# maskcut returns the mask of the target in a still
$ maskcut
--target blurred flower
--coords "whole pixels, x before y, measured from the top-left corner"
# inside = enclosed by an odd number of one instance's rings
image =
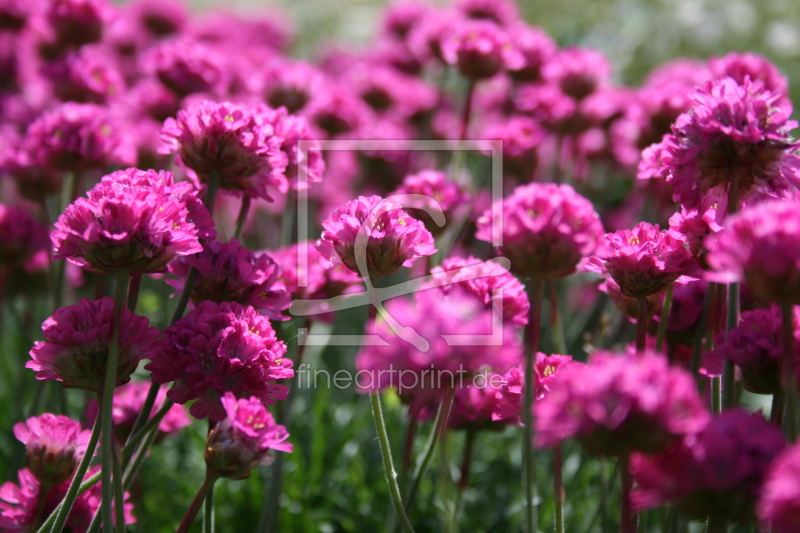
[[[597,50],[587,48],[569,47],[559,51],[550,58],[542,67],[542,76],[545,81],[557,87],[566,95],[577,100],[581,100],[609,83],[611,74],[611,66],[604,54]]]
[[[494,235],[499,236],[502,227],[502,246],[499,251],[511,260],[511,270],[523,277],[559,278],[573,273],[582,258],[594,253],[603,234],[603,227],[590,201],[576,193],[572,187],[565,185],[533,183],[517,187],[511,195],[493,206],[478,218],[476,238],[491,243]]]
[[[40,416],[28,418],[25,423],[17,423],[13,429],[15,437],[27,447],[27,468],[40,483],[48,487],[59,485],[72,477],[86,450],[91,431],[87,430],[82,431],[80,423],[65,416],[46,413]]]
[[[43,26],[40,29],[45,35],[48,40],[47,47],[57,52],[100,41],[103,35],[105,27],[114,15],[114,8],[105,0],[51,0],[45,4],[47,5],[42,21],[36,21]]]
[[[220,399],[225,412],[225,418],[209,433],[205,450],[205,459],[209,469],[223,477],[235,479],[244,479],[249,477],[252,469],[270,460],[269,450],[292,452],[293,446],[285,441],[289,436],[284,426],[277,424],[260,399],[253,397],[246,399],[238,399],[228,391]]]
[[[69,100],[79,102],[107,103],[111,99],[121,97],[125,89],[125,82],[115,59],[109,51],[95,46],[85,46],[76,51],[49,63],[44,68],[44,75],[52,82],[54,91],[57,97],[65,101]]]
[[[497,404],[492,415],[492,420],[499,420],[512,419],[518,421],[522,416],[522,407],[524,398],[525,378],[524,367],[520,366],[509,369],[503,376],[503,385],[494,392],[497,399]],[[549,393],[550,389],[560,370],[574,364],[580,364],[573,361],[571,356],[555,354],[548,356],[538,351],[534,364],[534,401],[540,401]]]
[[[290,296],[283,284],[279,279],[281,269],[267,253],[257,254],[243,247],[236,238],[226,243],[216,241],[205,243],[201,252],[195,255],[179,258],[169,264],[169,271],[180,279],[167,279],[167,283],[181,293],[191,268],[197,269],[198,273],[192,292],[191,299],[195,306],[205,301],[211,301],[215,303],[234,302],[244,306],[251,306],[262,312],[272,320],[289,320],[281,313],[288,308],[291,302]]]
[[[765,529],[776,533],[793,533],[800,530],[800,445],[795,444],[777,456],[769,465],[756,508],[756,512]]]
[[[189,16],[187,6],[179,0],[137,0],[128,5],[128,16],[135,18],[139,26],[156,38],[161,38],[178,33],[186,26]]]
[[[524,61],[520,53],[510,45],[508,37],[504,31],[494,23],[482,20],[460,22],[454,29],[452,34],[441,43],[442,55],[446,62],[457,67],[458,71],[464,76],[472,80],[478,80],[491,77],[504,69],[517,69],[523,67]]]
[[[604,251],[592,257],[586,263],[586,269],[599,273],[603,277],[613,278],[624,295],[631,298],[642,298],[662,292],[674,281],[688,281],[687,277],[694,273],[698,267],[698,263],[683,241],[676,238],[667,231],[660,231],[659,226],[641,222],[632,230],[622,230],[605,236]]]
[[[106,360],[112,337],[111,323],[114,305],[114,298],[104,297],[98,300],[81,299],[77,304],[59,308],[42,325],[44,341],[36,341],[30,352],[31,360],[24,365],[36,372],[36,379],[62,381],[64,386],[70,388],[82,388],[91,392],[98,392],[103,386]],[[119,329],[119,352],[116,373],[116,386],[127,383],[141,359],[152,357],[162,349],[162,342],[158,340],[160,333],[155,327],[149,327],[149,319],[132,313],[126,308],[123,313]]]
[[[162,142],[159,153],[177,153],[176,162],[194,171],[202,183],[207,184],[212,173],[218,173],[220,181],[220,189],[243,193],[255,198],[271,199],[267,187],[275,187],[283,193],[287,190],[285,172],[288,161],[285,153],[280,149],[283,139],[277,136],[269,118],[255,108],[247,108],[228,103],[217,103],[205,101],[178,112],[177,119],[167,118],[161,133]]]
[[[541,68],[557,51],[557,46],[554,40],[543,30],[537,27],[527,25],[524,21],[520,21],[507,28],[511,44],[523,56],[523,62],[518,66],[509,69],[510,74],[515,81],[524,82],[535,82],[541,80]]]
[[[426,198],[409,198],[404,204],[405,209],[413,209],[412,213],[421,212],[418,216],[422,219],[426,229],[434,236],[440,236],[455,217],[457,209],[465,204],[471,198],[461,183],[449,180],[446,172],[434,170],[424,170],[415,174],[406,175],[402,183],[390,196],[401,195],[420,195]],[[435,223],[428,213],[435,211],[437,206],[445,213],[445,226],[440,226]]]
[[[457,0],[455,8],[467,18],[481,21],[486,20],[502,26],[510,25],[518,20],[520,16],[516,3],[511,0]]]
[[[278,339],[268,319],[258,314],[255,309],[234,303],[216,303],[207,301],[199,304],[183,318],[164,331],[164,347],[152,355],[145,369],[151,371],[153,383],[176,382],[166,395],[180,405],[196,399],[189,410],[193,417],[201,419],[207,416],[215,423],[223,420],[226,413],[219,399],[226,392],[232,392],[238,397],[256,396],[269,405],[286,398],[288,388],[273,381],[293,377],[292,362],[285,357],[286,345]]]
[[[436,251],[433,238],[422,223],[406,214],[399,205],[376,196],[360,197],[333,211],[328,219],[322,223],[324,230],[317,246],[323,266],[329,267],[341,263],[354,272],[375,277],[395,272],[402,266],[410,267],[418,257],[433,255]],[[360,272],[357,262],[357,254],[363,253],[367,272]],[[359,241],[359,234],[364,241],[364,250],[356,250]]]
[[[681,514],[698,519],[710,516],[736,521],[752,520],[757,496],[768,466],[786,445],[779,429],[767,423],[759,413],[750,414],[742,409],[727,410],[711,420],[705,428],[695,435],[687,435],[676,445],[656,455],[634,455],[631,462],[631,471],[634,475],[635,487],[631,497],[633,507],[637,510],[647,509],[673,502]]]
[[[707,423],[710,417],[698,393],[693,376],[684,370],[670,366],[666,358],[647,352],[641,356],[603,352],[594,352],[587,365],[571,365],[561,370],[542,401],[536,407],[536,444],[540,447],[551,447],[568,438],[576,438],[588,452],[611,456],[624,456],[635,451],[654,453],[663,450],[684,435],[700,431]]]
[[[181,97],[196,93],[224,94],[230,82],[230,74],[227,66],[228,60],[220,49],[206,43],[187,37],[178,37],[158,43],[140,58],[140,69],[146,73],[154,75],[166,86]]]
[[[64,258],[93,272],[108,273],[127,268],[132,274],[162,272],[174,257],[200,252],[202,248],[198,240],[198,230],[191,221],[187,203],[196,203],[196,198],[184,186],[174,186],[172,173],[129,169],[109,174],[93,189],[87,193],[88,198],[79,198],[60,216],[51,237],[55,250],[54,259]],[[196,219],[202,221],[208,214],[194,204]]]
[[[725,229],[719,232],[716,239],[710,238],[705,241],[708,249],[708,262],[713,271],[706,274],[709,280],[724,283],[744,281],[755,297],[765,302],[800,304],[800,206],[798,202],[790,200],[775,200],[747,208],[727,220]]]
[[[261,108],[260,112],[264,114],[268,122],[272,124],[275,136],[281,140],[280,147],[287,157],[287,166],[285,172],[285,176],[291,189],[302,190],[310,188],[311,184],[321,182],[326,168],[319,142],[305,118],[288,114],[284,108],[275,110]],[[299,142],[305,143],[304,151],[300,151]],[[280,183],[276,185],[280,189],[284,186]]]
[[[27,212],[20,208],[0,203],[0,277],[8,275],[12,269],[21,267],[27,271],[32,272],[40,267],[43,261],[47,263],[49,248],[47,230],[45,226],[36,220]]]
[[[782,105],[791,105],[788,99],[789,95],[789,84],[787,79],[772,62],[760,55],[748,52],[741,53],[737,52],[730,52],[724,56],[709,58],[708,66],[714,78],[731,78],[741,85],[745,85],[747,77],[752,81],[759,80],[763,82],[765,89],[771,93],[780,97],[778,103]]]
[[[327,91],[327,81],[323,73],[315,66],[303,61],[292,61],[282,57],[278,57],[266,65],[263,77],[261,91],[267,104],[274,109],[285,107],[288,112],[292,114],[305,111],[314,99],[319,98],[319,93]]]

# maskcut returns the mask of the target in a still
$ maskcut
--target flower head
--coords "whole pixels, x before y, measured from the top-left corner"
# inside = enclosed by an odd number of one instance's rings
[[[24,153],[26,160],[41,167],[65,171],[80,171],[105,168],[108,164],[131,165],[136,161],[136,153],[132,138],[125,133],[126,129],[108,109],[94,104],[82,104],[67,102],[56,108],[41,115],[28,128],[20,146],[20,151]]]
[[[589,452],[612,456],[623,456],[633,451],[656,452],[663,450],[671,443],[683,436],[701,430],[709,420],[709,414],[697,392],[695,381],[691,374],[681,369],[670,366],[666,358],[648,352],[642,356],[596,352],[587,365],[571,365],[561,370],[543,400],[538,403],[536,415],[536,444],[542,447],[550,447],[568,438],[577,438]]]
[[[82,430],[80,423],[65,416],[46,413],[40,416],[28,418],[25,423],[17,423],[13,429],[15,437],[27,447],[27,468],[40,483],[49,486],[58,485],[71,478],[84,454],[91,432],[87,430]]]
[[[611,67],[606,57],[600,51],[586,48],[571,47],[559,51],[547,62],[542,66],[542,76],[547,82],[560,88],[563,93],[577,100],[583,99],[609,83],[611,71]]]
[[[125,82],[113,56],[103,49],[88,46],[48,64],[45,68],[45,74],[52,83],[56,95],[62,100],[67,101],[105,103],[115,97],[119,97],[125,89]]]
[[[511,260],[511,271],[525,277],[559,278],[573,273],[582,258],[594,252],[603,233],[603,227],[590,201],[575,192],[572,187],[565,185],[531,183],[516,188],[512,194],[485,212],[477,221],[477,239],[489,242],[502,231],[502,246],[499,251]]]
[[[502,386],[495,393],[497,403],[492,416],[493,420],[505,420],[510,419],[517,420],[521,419],[525,385],[525,376],[524,369],[522,365],[511,368],[503,375]],[[559,372],[568,366],[575,364],[571,356],[553,354],[548,356],[538,351],[534,364],[534,401],[541,401],[549,392]]]
[[[425,170],[418,173],[409,175],[404,178],[402,184],[389,196],[400,195],[420,195],[409,199],[405,205],[407,209],[423,210],[426,214],[422,218],[427,230],[434,236],[441,234],[455,215],[456,209],[469,200],[470,196],[464,189],[463,185],[455,181],[449,180],[445,172],[433,170]],[[445,226],[439,226],[427,213],[435,211],[438,206],[445,215]]]
[[[324,266],[343,264],[354,272],[375,277],[395,272],[402,266],[410,267],[418,257],[431,255],[436,252],[433,239],[422,223],[407,214],[395,203],[376,196],[360,197],[333,211],[328,219],[322,223],[324,230],[317,246]],[[363,273],[358,264],[359,257],[363,252],[366,269]]]
[[[48,3],[44,18],[47,33],[52,33],[53,42],[48,44],[54,47],[62,48],[67,47],[77,47],[101,40],[106,25],[113,16],[113,9],[106,0],[53,0]]]
[[[226,243],[216,241],[204,244],[203,251],[198,254],[177,259],[169,264],[169,271],[180,279],[175,280],[171,279],[167,282],[180,292],[192,268],[197,269],[197,277],[191,294],[192,302],[196,305],[204,301],[211,301],[216,303],[235,302],[245,306],[251,306],[263,312],[272,320],[286,320],[282,313],[291,303],[289,293],[279,279],[282,270],[267,253],[257,254],[243,247],[236,238]]]
[[[146,72],[155,76],[167,87],[181,97],[194,93],[203,93],[222,94],[228,87],[230,80],[226,57],[219,49],[204,42],[186,37],[180,37],[159,42],[148,53],[143,55],[141,69]]]
[[[692,274],[698,267],[698,263],[683,241],[678,239],[667,231],[660,231],[659,226],[641,222],[632,230],[623,230],[606,235],[605,247],[608,251],[592,257],[587,263],[586,268],[599,273],[604,277],[611,277],[619,286],[624,295],[631,298],[642,298],[662,292],[672,283]]]
[[[249,477],[251,470],[269,460],[269,450],[276,450],[291,453],[293,446],[285,441],[289,436],[284,426],[277,424],[260,399],[253,397],[246,399],[238,399],[229,392],[223,395],[221,400],[226,416],[209,434],[206,445],[205,457],[208,467],[221,476],[234,479],[243,479]]]
[[[47,228],[22,209],[4,204],[0,204],[0,272],[7,272],[11,269],[21,266],[28,271],[40,263],[41,255],[47,256],[48,250]]]
[[[506,68],[510,69],[519,68],[524,64],[524,60],[517,50],[512,47],[504,30],[495,23],[483,20],[469,20],[460,23],[449,37],[442,42],[442,54],[446,62],[457,67],[462,75],[473,80],[489,78]]]
[[[363,285],[360,276],[342,264],[327,266],[323,266],[322,257],[317,250],[314,241],[303,241],[269,253],[280,267],[280,278],[293,299],[325,299],[349,292]],[[300,258],[301,251],[305,253],[305,261]]]
[[[225,302],[218,304],[206,300],[165,331],[164,346],[144,368],[152,372],[152,381],[158,383],[176,382],[166,395],[180,405],[196,399],[189,412],[198,419],[207,417],[216,422],[224,420],[225,412],[220,399],[225,392],[232,392],[238,397],[256,396],[269,405],[286,397],[288,390],[285,386],[274,383],[275,379],[292,378],[292,362],[285,357],[286,345],[277,339],[276,334],[267,318],[260,315],[251,307]]]
[[[287,161],[285,176],[290,188],[297,190],[309,189],[312,183],[321,183],[326,167],[317,137],[312,133],[311,128],[305,118],[288,114],[285,108],[274,110],[263,107],[258,110],[270,119],[267,121],[273,125],[275,135],[280,141],[280,149],[286,155]],[[305,145],[301,152],[300,145],[301,140]],[[284,185],[278,182],[277,186],[280,190]]]
[[[542,66],[553,57],[557,50],[557,46],[554,40],[542,29],[528,25],[523,22],[518,22],[507,29],[512,45],[521,55],[523,59],[521,65],[509,69],[511,75],[514,80],[524,82],[533,82],[540,81]]]
[[[55,249],[54,259],[63,258],[92,271],[103,273],[126,269],[133,273],[163,272],[170,261],[176,257],[200,252],[202,248],[198,239],[198,229],[191,220],[197,221],[206,236],[214,230],[209,229],[210,218],[206,210],[200,205],[189,184],[174,184],[172,173],[129,169],[109,174],[93,189],[87,193],[88,198],[80,198],[70,205],[60,217],[51,236]],[[191,216],[188,209],[191,204],[193,211]]]
[[[792,184],[798,184],[797,173],[800,163],[800,157],[793,154],[795,146],[787,133],[797,125],[788,119],[792,109],[776,105],[779,95],[765,89],[762,81],[745,79],[741,85],[729,77],[709,82],[692,94],[695,105],[690,111],[680,116],[673,127],[673,134],[665,136],[662,144],[668,156],[660,158],[668,171],[667,181],[673,186],[675,200],[680,202],[688,209],[698,209],[713,205],[732,195],[746,204],[770,198],[783,197]],[[724,217],[724,210],[717,214]]]
[[[800,529],[800,445],[795,444],[777,456],[769,466],[760,493],[759,500],[756,507],[757,514],[765,528],[776,533],[794,533]]]
[[[36,341],[30,352],[32,360],[27,362],[26,367],[36,372],[37,379],[62,381],[64,386],[70,388],[81,388],[93,392],[100,390],[104,381],[106,359],[112,338],[111,324],[114,305],[113,298],[105,297],[94,301],[83,299],[76,304],[58,309],[41,325],[45,341]],[[116,385],[127,383],[141,359],[149,358],[160,351],[159,330],[150,326],[147,318],[133,314],[125,308],[119,330],[119,350]]]
[[[710,280],[726,283],[744,281],[753,295],[765,302],[800,304],[800,216],[800,203],[790,200],[776,200],[749,207],[726,220],[726,227],[718,233],[716,240],[710,238],[705,241],[708,251],[708,263],[715,272],[707,274]]]
[[[161,133],[162,142],[159,153],[177,153],[179,163],[195,172],[203,183],[207,183],[213,173],[218,173],[221,189],[246,194],[252,197],[271,200],[267,187],[275,187],[284,193],[287,189],[285,173],[288,162],[286,154],[281,150],[282,138],[277,135],[269,117],[260,112],[257,108],[247,108],[228,103],[218,103],[203,101],[178,112],[177,119],[167,118]]]
[[[631,496],[634,509],[647,509],[667,503],[674,503],[680,512],[693,518],[712,516],[736,521],[752,519],[758,491],[767,469],[775,456],[785,448],[785,442],[780,430],[764,420],[760,413],[751,414],[741,409],[727,410],[711,420],[705,428],[695,435],[687,435],[675,446],[656,455],[634,455],[630,465],[637,486]]]

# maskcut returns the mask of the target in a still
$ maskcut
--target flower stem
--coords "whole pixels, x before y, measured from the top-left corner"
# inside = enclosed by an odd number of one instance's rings
[[[251,198],[248,194],[244,194],[242,200],[241,207],[237,218],[235,232],[233,237],[240,240],[243,228],[248,216],[251,204]]]
[[[782,317],[782,341],[783,349],[782,372],[782,385],[785,403],[784,432],[789,442],[797,441],[798,431],[798,396],[797,377],[795,357],[795,343],[793,323],[793,312],[792,305],[788,303],[781,303]]]
[[[129,290],[127,298],[127,306],[129,310],[133,313],[135,312],[138,301],[141,285],[142,275],[143,274],[139,273],[132,276],[131,279]]]
[[[203,201],[212,218],[216,197],[220,186],[221,178],[221,171],[215,170],[209,173],[206,194]]]
[[[211,492],[213,486],[218,478],[217,474],[210,471],[207,471],[205,479],[185,515],[180,525],[176,531],[176,533],[188,533],[193,522],[201,506],[206,499],[207,494]]]
[[[215,528],[214,517],[214,497],[213,486],[209,488],[203,506],[203,510],[202,533],[214,533]]]
[[[37,501],[34,513],[33,524],[34,528],[38,529],[42,522],[48,495],[51,489],[51,485],[40,484],[37,496]]]
[[[779,428],[782,426],[785,398],[783,392],[779,390],[774,393],[773,395],[770,414],[770,423]]]
[[[704,303],[698,323],[693,342],[693,349],[691,367],[692,372],[698,382],[698,389],[702,381],[699,371],[702,352],[703,340],[705,336],[707,327],[710,307],[714,298],[715,284],[709,284],[706,293]]]
[[[461,129],[459,139],[462,141],[466,140],[470,121],[473,101],[474,91],[476,83],[475,81],[470,81],[467,90],[461,120]]]
[[[467,428],[465,435],[465,441],[461,466],[459,480],[457,486],[460,492],[468,488],[469,482],[474,445],[477,434],[477,430],[473,428]]]
[[[394,469],[389,442],[381,407],[379,393],[375,392],[370,394],[372,409],[380,446],[386,478],[389,486],[390,496],[401,526],[405,533],[413,533],[414,530],[407,516],[405,511],[397,482],[397,475]]]
[[[420,484],[428,468],[431,461],[440,436],[444,431],[447,426],[454,396],[452,389],[447,388],[438,409],[434,423],[434,427],[424,450],[422,457],[414,471],[413,480],[406,494],[406,505],[409,509],[414,500]]]
[[[674,288],[674,283],[671,283],[667,289],[662,309],[657,336],[656,347],[656,352],[661,353],[666,334],[670,314],[672,305]]]
[[[112,484],[113,458],[112,460],[114,438],[113,431],[112,406],[114,391],[116,386],[121,322],[123,314],[127,301],[128,287],[130,280],[130,272],[122,268],[117,274],[116,289],[111,327],[113,332],[105,367],[105,378],[102,391],[98,396],[101,408],[101,425],[102,429],[101,454],[102,497],[101,506],[104,529],[104,533],[113,533],[114,529],[112,502],[114,495],[114,489]],[[122,494],[117,494],[117,498],[122,498]]]
[[[646,334],[648,301],[646,297],[637,299],[637,319],[636,342],[636,351],[637,355],[642,355],[646,348]]]
[[[116,529],[117,533],[125,532],[124,494],[120,451],[119,446],[114,439],[113,444],[112,464],[113,470],[113,485],[115,497],[114,499],[115,505],[114,511],[115,515]]]
[[[738,326],[739,318],[740,296],[739,283],[731,283],[728,288],[728,299],[726,329],[726,341],[731,330]],[[725,408],[732,407],[735,402],[734,373],[735,370],[733,361],[728,358],[725,362],[723,377],[723,389],[722,387],[723,398],[722,403]]]
[[[406,473],[411,467],[414,443],[417,429],[420,410],[415,408],[409,412],[408,425],[406,431],[403,459],[403,469]]]
[[[39,529],[37,533],[43,533],[48,530],[52,533],[60,533],[62,530],[70,512],[73,504],[79,493],[79,489],[82,488],[82,481],[87,471],[93,457],[101,431],[101,424],[99,416],[95,422],[86,450],[70,484],[64,499],[56,510],[53,511],[48,519]]]
[[[553,486],[555,502],[555,533],[564,533],[564,511],[566,495],[563,482],[562,469],[562,465],[563,461],[561,444],[559,443],[553,448],[553,465],[554,471]]]
[[[558,306],[558,291],[556,281],[550,279],[547,283],[548,289],[548,298],[550,302],[551,326],[553,331],[554,343],[559,354],[566,355],[568,350],[564,333],[563,324]]]
[[[539,278],[530,278],[528,285],[528,289],[530,305],[529,320],[525,334],[526,342],[525,379],[524,401],[522,412],[524,426],[523,431],[522,453],[523,469],[523,482],[525,497],[525,532],[530,533],[535,533],[537,529],[537,513],[534,505],[536,492],[535,477],[535,459],[533,451],[534,430],[533,425],[534,391],[533,380],[534,364],[539,345],[543,286],[543,280]]]
[[[727,533],[728,529],[728,525],[727,521],[718,517],[710,516],[707,523],[706,533]]]
[[[626,456],[621,456],[619,460],[619,467],[622,490],[621,497],[621,516],[620,529],[621,533],[636,533],[636,530],[630,504],[630,497],[633,481],[629,467],[629,458]]]

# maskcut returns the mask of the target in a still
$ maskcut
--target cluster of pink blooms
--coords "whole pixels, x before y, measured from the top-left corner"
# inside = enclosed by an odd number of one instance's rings
[[[396,389],[413,425],[427,420],[451,398],[447,428],[475,431],[536,421],[524,446],[557,449],[572,438],[591,454],[615,457],[636,483],[628,501],[637,511],[671,504],[687,518],[743,522],[780,533],[800,532],[800,450],[792,441],[792,401],[784,390],[798,381],[800,274],[800,166],[787,80],[769,60],[751,53],[733,53],[703,61],[680,59],[655,68],[640,87],[620,86],[604,53],[581,46],[560,47],[544,30],[525,23],[512,0],[460,0],[442,7],[404,0],[388,6],[373,44],[363,51],[331,47],[314,63],[288,57],[290,38],[285,22],[271,16],[193,15],[178,1],[139,0],[121,7],[103,0],[0,0],[0,175],[5,179],[0,206],[0,296],[10,309],[21,294],[52,292],[56,304],[25,364],[37,378],[99,394],[85,406],[84,423],[99,428],[110,404],[113,432],[120,446],[138,435],[149,416],[161,418],[146,445],[208,417],[205,459],[209,476],[242,479],[271,459],[271,451],[292,452],[288,431],[267,408],[289,396],[297,353],[281,323],[294,320],[292,300],[313,304],[307,320],[329,322],[339,303],[370,299],[371,313],[355,363],[361,393]],[[90,430],[61,414],[46,413],[13,427],[27,451],[27,467],[0,489],[0,531],[36,531],[66,495],[82,462],[91,459]],[[470,138],[502,141],[504,183],[485,183],[488,151],[467,149],[458,155],[407,149],[414,141],[434,139],[460,150]],[[712,413],[724,375],[752,393],[774,395],[772,421],[729,405]],[[164,326],[135,312],[139,290],[175,288],[176,317]],[[79,495],[65,524],[75,532],[87,531],[101,503],[97,486]],[[580,340],[539,352],[540,336],[558,346],[564,303],[570,315],[592,315]],[[125,302],[108,296],[106,274],[125,279]],[[637,319],[637,354],[625,347],[630,320]],[[353,143],[352,150],[322,148],[321,139]],[[623,315],[609,319],[603,291]],[[388,277],[403,285],[398,293],[384,293]],[[132,504],[125,502],[126,522],[133,523]]]

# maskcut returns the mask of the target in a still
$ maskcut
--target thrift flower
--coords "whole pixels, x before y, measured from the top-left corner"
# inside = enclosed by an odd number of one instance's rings
[[[59,485],[72,477],[86,450],[91,431],[82,429],[80,423],[65,416],[46,413],[40,416],[28,418],[25,423],[17,423],[13,429],[15,437],[27,447],[27,467],[31,474],[42,484],[49,487]]]

